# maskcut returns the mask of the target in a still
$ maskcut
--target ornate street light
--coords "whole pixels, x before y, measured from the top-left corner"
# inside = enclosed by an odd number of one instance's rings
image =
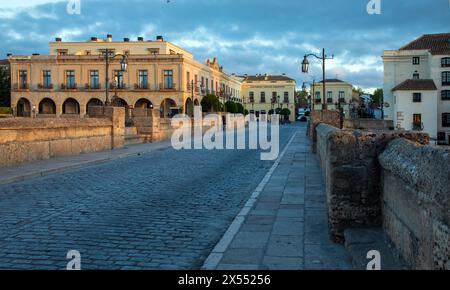
[[[109,70],[110,60],[111,60],[119,56],[123,56],[120,62],[120,70],[121,72],[125,72],[127,71],[128,61],[128,56],[123,54],[115,54],[113,50],[106,48],[104,50],[105,66],[106,70],[105,75],[105,86],[106,84],[105,91],[105,95],[106,97],[105,102],[105,106],[106,106],[110,105],[109,94],[109,81],[110,83],[109,74]],[[117,96],[117,94],[114,95]]]

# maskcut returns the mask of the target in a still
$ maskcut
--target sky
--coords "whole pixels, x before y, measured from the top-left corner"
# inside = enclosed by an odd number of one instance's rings
[[[114,39],[120,40],[126,37],[135,39],[140,35],[151,41],[158,35],[192,52],[196,59],[203,62],[208,58],[217,57],[227,73],[246,74],[280,74],[285,73],[295,79],[300,87],[303,81],[322,80],[321,63],[311,57],[311,68],[309,74],[302,74],[300,66],[304,53],[320,54],[323,47],[329,55],[334,55],[334,59],[326,61],[327,78],[338,78],[369,91],[383,86],[383,65],[381,57],[384,50],[397,49],[424,34],[450,32],[450,0],[381,0],[381,14],[368,14],[367,9],[368,2],[376,0],[86,0],[0,0],[0,59],[6,57],[6,53],[20,54],[49,53],[48,42],[59,36],[65,41],[86,41],[92,36],[105,38],[107,34],[112,34]],[[69,2],[81,2],[80,14],[68,14],[67,9]]]

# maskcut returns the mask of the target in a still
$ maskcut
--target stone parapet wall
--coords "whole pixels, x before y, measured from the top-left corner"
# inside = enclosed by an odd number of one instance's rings
[[[386,149],[379,157],[382,170],[383,197],[382,201],[383,225],[388,236],[407,262],[415,269],[443,269],[450,270],[450,147],[423,146],[403,139],[391,141]]]
[[[370,129],[377,130],[394,130],[394,124],[392,120],[387,120],[367,119],[345,119],[344,122],[344,128],[347,129],[351,129],[372,130]]]
[[[376,131],[342,130],[326,124],[320,124],[316,126],[317,140],[317,152],[325,177],[329,215],[330,233],[332,239],[337,242],[343,242],[343,233],[346,228],[372,226],[381,226],[382,221],[381,214],[381,169],[378,158],[390,141],[399,138],[404,138],[428,145],[429,139],[428,135],[424,133],[400,131]]]
[[[32,161],[48,159],[53,157],[73,155],[92,152],[108,150],[123,147],[125,130],[124,123],[124,113],[122,108],[106,108],[106,114],[101,118],[79,118],[75,119],[69,118],[26,118],[4,119],[0,120],[0,167],[4,167]]]
[[[340,128],[340,115],[339,111],[325,110],[320,111],[316,110],[312,110],[310,119],[310,123],[309,130],[310,130],[309,135],[312,141],[311,144],[313,153],[316,153],[317,149],[316,143],[317,141],[317,134],[316,127],[320,124],[327,124],[332,126],[336,128]]]

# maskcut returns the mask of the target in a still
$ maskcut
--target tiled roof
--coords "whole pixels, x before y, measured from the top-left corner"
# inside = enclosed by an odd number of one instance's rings
[[[440,34],[428,34],[424,35],[419,38],[400,48],[400,50],[424,50],[422,49],[430,50],[431,54],[435,55],[439,55],[450,54],[450,33],[444,33]]]
[[[284,75],[256,75],[254,76],[243,76],[245,82],[246,81],[295,81],[295,80]]]
[[[325,79],[325,82],[328,83],[344,83],[344,81],[337,79]],[[318,82],[321,83],[323,83],[323,81]]]
[[[433,80],[429,79],[409,79],[401,83],[392,89],[392,91],[407,90],[416,90],[420,91],[425,90],[437,90],[437,88]]]

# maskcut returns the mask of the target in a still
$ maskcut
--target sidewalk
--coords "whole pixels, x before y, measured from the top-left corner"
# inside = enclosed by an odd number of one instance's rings
[[[315,156],[311,152],[305,129],[301,128],[290,142],[278,161],[274,165],[238,216],[205,262],[203,269],[232,270],[279,270],[286,269],[290,270],[311,269],[352,269],[349,255],[342,245],[332,243],[328,237],[328,227],[325,188],[319,164]]]
[[[5,184],[30,179],[35,177],[44,176],[52,173],[61,172],[66,170],[78,168],[89,165],[94,165],[113,160],[147,153],[152,151],[164,149],[171,146],[170,140],[159,142],[134,145],[130,145],[120,149],[70,156],[52,158],[47,160],[42,160],[33,162],[29,162],[15,166],[10,167],[0,168],[0,184]]]

